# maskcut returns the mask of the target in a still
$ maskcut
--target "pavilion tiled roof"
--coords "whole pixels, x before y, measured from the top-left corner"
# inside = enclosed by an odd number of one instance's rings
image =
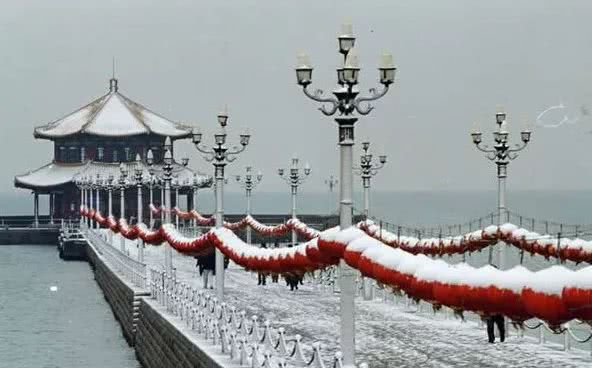
[[[109,137],[121,137],[137,135],[154,134],[161,136],[169,136],[173,139],[187,138],[191,136],[191,126],[169,120],[153,112],[142,105],[133,101],[119,92],[116,78],[112,79],[109,92],[70,114],[51,123],[35,128],[34,133],[35,138],[53,139],[78,134],[84,134]]]
[[[120,174],[119,163],[111,163],[88,161],[89,162],[76,164],[66,163],[59,163],[53,162],[48,164],[28,173],[14,177],[15,187],[30,189],[48,189],[70,183],[74,183],[77,179],[88,177],[95,179],[98,173],[104,180],[111,174],[117,181]],[[194,171],[182,165],[175,163],[173,166],[173,180],[177,180],[182,187],[189,187],[193,185],[194,174],[200,188],[211,186],[212,181],[211,177]],[[135,183],[133,178],[134,170],[138,165],[134,162],[123,163],[128,166],[128,180],[130,184]],[[143,180],[149,180],[149,176],[148,167],[145,163],[141,163],[143,174]],[[153,165],[154,172],[156,177],[162,177],[162,165]]]

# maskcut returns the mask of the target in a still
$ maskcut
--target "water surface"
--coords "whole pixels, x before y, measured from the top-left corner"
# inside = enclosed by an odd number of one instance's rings
[[[13,368],[84,368],[139,368],[133,349],[128,346],[110,309],[93,277],[92,271],[86,262],[65,262],[59,259],[55,246],[0,246],[0,367]],[[57,291],[52,291],[52,287],[57,287]]]

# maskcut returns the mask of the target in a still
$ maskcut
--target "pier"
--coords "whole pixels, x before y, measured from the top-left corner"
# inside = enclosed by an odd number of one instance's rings
[[[128,342],[135,347],[138,358],[145,367],[291,367],[301,366],[324,367],[341,366],[334,327],[337,322],[335,312],[340,292],[333,272],[325,272],[312,279],[307,278],[302,292],[292,293],[280,286],[256,287],[256,277],[233,265],[228,271],[227,296],[223,303],[211,291],[202,289],[193,258],[174,254],[175,273],[167,276],[162,267],[164,254],[162,246],[145,249],[145,262],[137,262],[138,249],[135,242],[127,241],[125,253],[120,250],[118,241],[109,243],[107,230],[84,229],[83,233],[88,242],[87,249],[88,259]],[[488,366],[489,362],[511,365],[528,365],[580,367],[592,364],[588,344],[579,344],[566,332],[560,340],[550,339],[554,334],[540,326],[535,335],[512,330],[502,350],[483,341],[483,331],[478,320],[460,321],[449,309],[433,314],[429,305],[412,303],[409,299],[394,295],[385,288],[372,289],[370,302],[364,301],[361,279],[357,279],[357,305],[360,326],[356,338],[360,343],[359,357],[379,368],[381,362],[388,361],[400,366],[420,365],[428,367],[440,367],[444,365],[474,364]],[[429,346],[423,346],[421,341],[430,341]],[[395,347],[399,353],[392,355]]]

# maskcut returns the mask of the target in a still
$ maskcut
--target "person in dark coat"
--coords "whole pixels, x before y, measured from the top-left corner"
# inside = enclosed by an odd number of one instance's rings
[[[505,342],[505,319],[503,315],[500,314],[490,315],[490,316],[486,317],[487,331],[489,343],[494,343],[495,341],[494,325],[497,325],[498,330],[500,338],[500,342]],[[498,268],[496,265],[492,264],[493,268]]]
[[[215,252],[210,252],[212,253],[196,257],[197,259],[197,266],[198,266],[203,279],[203,288],[206,289],[208,288],[213,289],[213,277],[215,274]],[[210,283],[210,278],[212,280]],[[212,277],[209,276],[212,275]]]
[[[259,272],[258,275],[258,285],[266,285],[266,276],[268,276],[264,273]],[[265,242],[262,242],[260,247],[263,248],[267,248],[267,246]]]
[[[500,314],[495,314],[497,315],[492,315],[486,318],[487,330],[488,337],[489,343],[494,343],[495,341],[494,325],[497,325],[498,330],[500,338],[500,342],[505,342],[505,320],[504,316]]]
[[[279,279],[279,274],[273,273],[272,272],[271,277],[272,283],[278,283]],[[274,248],[276,248],[276,249],[280,247],[279,242],[276,240],[274,244]]]

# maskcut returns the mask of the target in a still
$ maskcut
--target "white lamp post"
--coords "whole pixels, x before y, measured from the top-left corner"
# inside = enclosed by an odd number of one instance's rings
[[[300,160],[295,156],[291,159],[291,167],[289,170],[289,175],[285,176],[284,177],[285,171],[283,168],[278,169],[278,173],[281,178],[290,185],[291,189],[291,197],[292,201],[291,218],[296,220],[296,198],[299,185],[303,184],[306,178],[311,172],[310,166],[307,162],[302,172],[298,165]],[[296,246],[297,240],[297,234],[295,230],[292,230],[292,246]]]
[[[149,183],[149,200],[151,206],[155,203],[153,202],[154,196],[153,191],[155,183],[155,179],[154,170],[152,166],[154,161],[152,149],[149,149],[146,156],[146,161],[149,167],[148,171],[150,176]],[[150,208],[149,215],[149,225],[148,223],[149,228],[153,228],[153,218],[154,216],[152,211]]]
[[[137,154],[135,160],[136,165],[134,171],[137,190],[137,224],[140,225],[143,221],[143,212],[142,193],[142,189],[143,181],[142,183],[143,171],[143,167],[140,156],[141,155]],[[138,248],[138,258],[139,262],[144,262],[144,245],[142,239],[138,238],[137,240]]]
[[[95,205],[96,206],[94,198],[94,189],[96,184],[95,183],[91,178],[89,181],[90,202],[89,200],[90,206],[90,208],[92,208],[96,211]],[[93,219],[91,217],[89,220],[89,229],[95,228],[94,225]]]
[[[214,146],[207,148],[200,146],[202,135],[197,129],[193,134],[193,142],[197,150],[205,155],[205,160],[214,164],[214,174],[216,185],[216,204],[215,225],[217,229],[223,227],[223,216],[224,210],[223,203],[224,169],[227,164],[236,160],[238,154],[244,151],[249,142],[250,136],[246,131],[240,135],[240,147],[227,148],[226,143],[226,139],[227,135],[225,130],[228,120],[228,113],[224,111],[217,115],[219,126],[218,132],[214,136]],[[219,299],[223,299],[224,295],[224,255],[216,248],[216,260],[215,264],[216,274],[216,294]]]
[[[120,218],[125,220],[125,194],[126,180],[128,173],[128,171],[123,163],[120,163],[120,175],[119,179],[120,193]],[[122,252],[125,252],[125,237],[120,234],[120,248]]]
[[[164,221],[167,225],[171,223],[171,185],[173,166],[172,145],[170,137],[165,138],[164,150],[163,169],[164,193],[164,198],[166,211],[164,215]],[[172,257],[172,247],[167,243],[165,243],[165,270],[168,275],[172,275],[173,270]]]
[[[370,204],[370,192],[371,178],[378,173],[379,170],[383,168],[387,159],[386,155],[379,155],[379,163],[373,162],[373,155],[368,153],[368,151],[371,143],[366,141],[362,143],[363,154],[360,157],[360,166],[354,168],[354,173],[360,175],[362,179],[364,202],[364,215],[367,220],[369,216]],[[371,284],[373,280],[363,277],[362,279],[363,293],[364,300],[369,300],[373,299]]]
[[[241,183],[244,188],[247,202],[246,214],[249,216],[251,215],[251,195],[252,191],[261,181],[263,177],[262,173],[259,171],[254,179],[251,166],[247,166],[245,175],[243,180],[240,175],[236,175],[236,179],[237,183]],[[247,226],[246,232],[247,244],[251,244],[252,232],[250,226]]]
[[[113,216],[112,197],[113,190],[114,186],[114,176],[110,174],[107,179],[108,201],[108,216],[111,217]],[[111,231],[106,232],[108,233],[109,244],[112,245],[113,236],[113,232]]]
[[[337,81],[340,86],[333,91],[334,97],[324,97],[321,89],[311,93],[308,88],[312,81],[312,68],[306,55],[300,55],[296,69],[297,83],[303,87],[303,91],[307,97],[322,104],[320,111],[327,116],[338,114],[335,120],[338,126],[340,153],[340,225],[341,229],[349,228],[352,224],[352,184],[353,180],[352,161],[352,148],[354,144],[354,125],[358,119],[354,114],[367,115],[374,109],[368,102],[382,98],[387,92],[390,85],[394,82],[396,69],[390,54],[383,55],[378,69],[380,83],[385,87],[380,91],[372,87],[367,97],[361,97],[357,87],[359,71],[358,56],[354,48],[355,41],[351,24],[345,24],[342,28],[342,32],[338,39],[340,53],[344,56],[344,66],[337,69]],[[340,337],[344,366],[349,367],[354,367],[355,348],[354,289],[355,271],[341,260],[340,280],[341,284],[341,328]]]
[[[102,185],[102,180],[99,173],[98,175],[97,173],[96,182],[95,180],[96,196],[95,198],[96,202],[96,213],[100,212],[100,189]],[[100,224],[96,220],[95,222],[95,228],[98,229],[100,228]]]
[[[362,178],[364,201],[364,215],[366,219],[369,217],[370,203],[370,194],[371,178],[377,174],[379,170],[383,168],[387,160],[387,155],[380,155],[378,162],[379,163],[373,162],[373,155],[368,153],[370,142],[362,142],[362,147],[364,152],[360,157],[360,166],[354,168],[354,172]]]
[[[471,133],[472,141],[479,150],[486,153],[487,158],[495,163],[497,167],[498,189],[498,224],[502,224],[503,220],[503,216],[506,212],[506,206],[505,202],[506,192],[507,164],[518,157],[517,153],[525,148],[529,142],[531,137],[531,131],[525,130],[521,132],[521,138],[522,144],[516,145],[516,148],[511,148],[508,143],[509,133],[507,129],[506,113],[500,109],[496,114],[497,131],[493,132],[494,140],[493,148],[481,144],[482,140],[482,133],[476,130]],[[497,254],[498,258],[497,262],[499,269],[506,269],[506,264],[505,254],[506,248],[505,243],[500,242]],[[493,260],[493,248],[489,247],[489,263],[491,264]]]

